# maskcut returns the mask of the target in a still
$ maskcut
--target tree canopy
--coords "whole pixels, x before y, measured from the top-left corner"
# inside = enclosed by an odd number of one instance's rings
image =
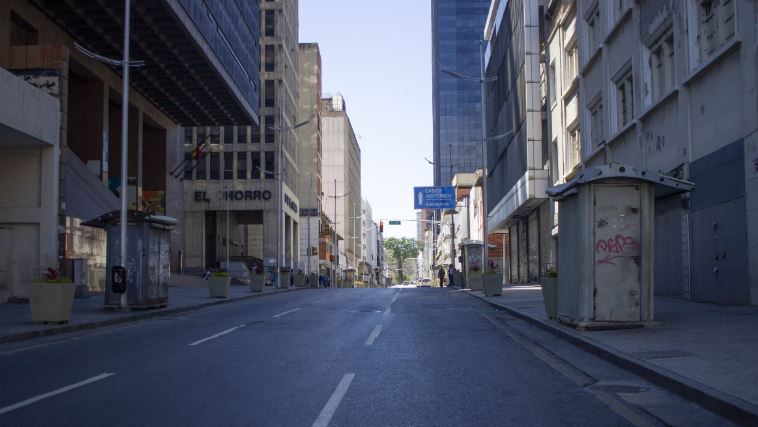
[[[392,237],[385,239],[384,244],[385,249],[396,263],[400,276],[400,281],[403,282],[403,274],[402,267],[406,259],[412,258],[416,257],[421,249],[421,244],[415,239],[405,237],[401,238],[395,238]]]

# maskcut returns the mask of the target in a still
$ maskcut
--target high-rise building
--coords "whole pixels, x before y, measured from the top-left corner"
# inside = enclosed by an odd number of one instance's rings
[[[481,141],[481,88],[477,81],[462,80],[446,74],[441,69],[446,69],[462,75],[478,78],[480,74],[480,43],[491,0],[432,0],[432,52],[433,74],[433,131],[434,185],[450,185],[454,174],[461,172],[472,172],[481,167],[482,152]]]
[[[195,151],[201,151],[197,166],[185,179],[186,200],[189,206],[193,232],[185,237],[185,266],[192,268],[212,268],[228,257],[265,268],[275,282],[278,268],[298,268],[300,239],[297,150],[299,137],[296,130],[298,109],[297,97],[298,73],[298,9],[297,0],[281,2],[259,2],[259,8],[245,20],[260,22],[260,49],[254,49],[259,56],[260,69],[250,70],[251,76],[261,74],[256,84],[260,89],[260,126],[242,127],[227,123],[217,123],[224,126],[199,127],[187,130],[185,135],[186,159],[191,160]]]
[[[360,216],[361,202],[361,151],[348,115],[344,99],[340,94],[322,100],[323,175],[324,189],[324,208],[336,226],[338,248],[337,253],[337,272],[349,268],[356,268],[356,260],[360,260],[361,239],[359,234],[353,225],[353,220]]]
[[[322,74],[321,58],[318,43],[300,43],[299,48],[299,94],[298,115],[302,125],[297,128],[300,145],[298,149],[299,183],[299,198],[301,202],[300,217],[301,230],[300,249],[301,262],[299,267],[306,273],[319,273],[319,257],[318,253],[322,207],[322,158],[321,118]]]

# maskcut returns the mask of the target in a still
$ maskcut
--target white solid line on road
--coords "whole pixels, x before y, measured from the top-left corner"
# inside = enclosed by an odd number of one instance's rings
[[[323,298],[312,302],[311,304],[316,304],[324,301],[328,298]]]
[[[61,394],[79,387],[104,379],[116,374],[114,373],[104,373],[99,375],[77,383],[43,394],[39,395],[0,409],[0,415],[4,414],[39,401],[56,395]]]
[[[382,325],[377,325],[372,332],[366,341],[364,345],[369,346],[371,346],[381,332],[382,328]]]
[[[219,337],[230,333],[236,330],[245,326],[246,325],[241,325],[234,327],[213,335],[189,344],[189,346],[195,346],[205,342]]]
[[[330,421],[337,409],[348,389],[355,376],[355,373],[346,373],[341,380],[336,389],[322,410],[318,417],[312,425],[312,427],[327,427]]]
[[[274,315],[273,318],[278,318],[286,315],[297,311],[301,309],[299,307]]]

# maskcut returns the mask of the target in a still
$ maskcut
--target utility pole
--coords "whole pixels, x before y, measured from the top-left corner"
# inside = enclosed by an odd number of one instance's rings
[[[484,46],[485,40],[480,40],[480,76],[481,98],[481,112],[482,170],[482,201],[483,207],[482,214],[483,236],[483,245],[484,247],[482,261],[483,259],[482,271],[487,271],[488,265],[488,218],[488,211],[486,182],[488,174],[487,169],[488,162],[487,157],[486,115],[486,87],[484,57]]]
[[[283,227],[282,222],[283,217],[282,206],[284,199],[283,189],[282,160],[283,143],[285,128],[283,118],[284,98],[283,81],[280,89],[279,118],[279,131],[277,157],[278,198],[277,207],[277,236],[276,273],[276,287],[281,288],[281,277],[282,261],[281,263],[282,249],[281,244]]]
[[[310,208],[307,216],[308,224],[307,233],[308,231],[307,244],[307,259],[306,274],[308,278],[310,278],[311,256],[311,223],[312,219],[310,215],[311,213]],[[312,207],[313,198],[312,200],[312,185],[313,177],[312,172],[310,176],[309,187],[309,192],[310,200],[309,205],[310,203]]]
[[[229,258],[230,252],[230,240],[229,217],[229,199],[228,186],[224,184],[224,193],[226,216],[226,246],[226,269],[230,270]]]
[[[122,265],[128,272],[127,251],[127,208],[128,186],[128,132],[129,110],[129,97],[130,45],[130,0],[125,0],[124,39],[122,71],[123,75],[122,82],[122,89],[121,158],[121,183],[120,200],[121,204],[120,219],[120,256]],[[127,301],[128,281],[125,281],[124,291],[121,295],[120,300],[120,310],[128,310]]]
[[[335,250],[336,255],[334,257],[332,273],[332,286],[336,286],[336,270],[338,263],[339,252],[336,228],[337,220],[337,207],[336,203],[337,199],[337,181],[338,180],[334,179],[334,209],[333,232],[333,239]]]

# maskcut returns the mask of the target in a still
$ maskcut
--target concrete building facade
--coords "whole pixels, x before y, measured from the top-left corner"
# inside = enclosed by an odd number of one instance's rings
[[[338,238],[342,237],[342,241],[335,242],[338,246],[335,259],[336,267],[339,272],[349,268],[356,268],[355,261],[361,259],[361,235],[353,229],[353,218],[360,216],[354,213],[354,206],[361,207],[361,151],[346,109],[346,105],[342,95],[335,95],[322,100],[322,158],[324,197],[324,210],[332,219]]]
[[[75,49],[75,43],[106,57],[122,58],[123,2],[93,2],[85,8],[75,1],[11,0],[0,3],[0,59],[4,94],[16,93],[19,98],[4,98],[0,155],[3,173],[21,174],[12,179],[2,179],[0,185],[16,187],[4,188],[0,200],[0,268],[5,284],[0,284],[0,301],[26,298],[30,281],[49,267],[67,270],[72,259],[87,260],[87,284],[91,290],[102,290],[105,280],[105,232],[80,224],[119,207],[117,193],[127,191],[130,209],[149,211],[176,217],[181,221],[172,234],[171,265],[180,265],[180,251],[184,233],[182,184],[170,171],[182,161],[181,126],[221,124],[258,125],[258,36],[257,1],[204,4],[188,0],[132,1],[131,26],[141,29],[130,36],[132,58],[146,61],[146,67],[132,69],[129,97],[128,182],[121,183],[121,77],[116,70]],[[29,101],[26,119],[19,118],[18,99]],[[37,124],[29,130],[27,121],[34,118]],[[57,136],[51,136],[52,126],[57,126]],[[182,51],[181,57],[170,52]]]
[[[299,80],[298,85],[299,93],[298,116],[303,124],[297,130],[300,144],[298,150],[299,182],[299,198],[302,203],[300,211],[300,269],[307,273],[319,271],[319,256],[318,252],[321,224],[323,190],[322,183],[322,158],[321,115],[322,82],[321,54],[317,43],[300,43],[299,48]]]
[[[623,0],[611,2],[583,1],[552,1],[547,11],[554,24],[548,40],[549,74],[548,97],[555,107],[551,111],[552,162],[553,182],[569,179],[579,168],[610,163],[624,163],[696,183],[692,193],[655,199],[655,293],[724,304],[758,304],[758,203],[755,195],[758,189],[758,96],[758,57],[756,47],[758,8],[753,1],[639,1]]]
[[[536,282],[553,263],[551,233],[552,221],[545,191],[549,182],[548,152],[545,138],[547,131],[544,116],[545,106],[542,88],[544,77],[544,65],[541,58],[542,28],[544,13],[542,0],[505,1],[493,0],[483,37],[488,40],[485,56],[486,75],[497,79],[486,88],[486,137],[507,135],[487,142],[487,179],[486,183],[488,214],[487,238],[499,242],[503,239],[490,236],[496,233],[510,233],[510,263],[511,281],[515,283]]]
[[[185,239],[185,265],[191,269],[215,267],[228,256],[263,268],[274,283],[278,269],[296,269],[300,267],[300,202],[298,184],[300,173],[298,162],[299,137],[298,132],[298,1],[281,2],[261,2],[257,17],[260,22],[260,126],[242,127],[229,126],[188,129],[185,135],[185,156],[191,160],[200,151],[194,170],[185,182],[186,219],[193,224],[194,233]]]

